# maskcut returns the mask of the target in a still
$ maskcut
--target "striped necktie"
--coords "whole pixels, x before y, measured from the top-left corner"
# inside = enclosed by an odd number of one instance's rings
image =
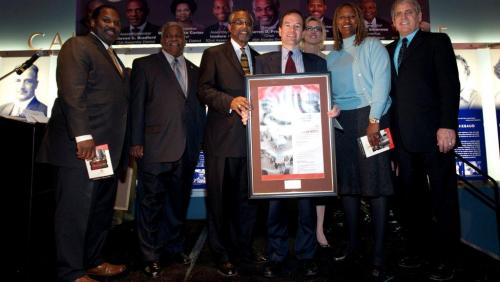
[[[241,52],[242,52],[241,54],[240,63],[244,72],[245,75],[250,75],[251,73],[250,69],[249,64],[248,58],[245,51],[245,48],[240,48]]]

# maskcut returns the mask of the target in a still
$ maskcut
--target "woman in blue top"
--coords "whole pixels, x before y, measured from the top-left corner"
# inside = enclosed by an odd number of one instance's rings
[[[351,3],[346,3],[341,5],[335,10],[333,23],[334,49],[327,57],[328,70],[331,72],[332,100],[341,110],[338,120],[343,127],[343,131],[336,131],[336,153],[338,180],[338,191],[343,203],[349,235],[349,246],[345,254],[335,259],[340,260],[357,257],[361,249],[359,234],[359,214],[362,196],[371,205],[371,217],[374,230],[373,265],[370,274],[377,279],[384,275],[384,256],[383,247],[386,216],[387,197],[393,193],[389,155],[388,151],[366,159],[358,146],[357,139],[367,134],[371,146],[379,145],[379,131],[389,126],[387,112],[391,104],[391,100],[389,96],[390,84],[390,62],[389,56],[385,48],[378,39],[366,37],[367,33],[363,20],[362,13],[356,5]]]

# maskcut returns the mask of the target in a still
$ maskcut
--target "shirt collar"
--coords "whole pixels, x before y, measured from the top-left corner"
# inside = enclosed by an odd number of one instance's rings
[[[142,25],[135,27],[131,25],[130,27],[129,25],[129,31],[132,32],[132,30],[136,28],[140,30],[137,32],[143,32],[147,23],[146,20]]]
[[[111,46],[106,43],[96,34],[92,31],[90,33],[98,39],[104,46],[106,50],[111,47]]]
[[[301,56],[302,53],[301,52],[298,46],[297,46],[291,50],[288,49],[284,47],[282,47],[282,58],[287,59],[289,51],[291,51],[293,52],[293,56]]]
[[[409,45],[415,36],[416,34],[419,30],[418,27],[416,30],[406,36],[402,37],[400,37],[399,44],[401,44],[403,38],[407,38],[408,42],[407,45]]]
[[[239,49],[244,48],[245,48],[245,51],[248,51],[248,44],[247,44],[243,47],[239,46],[241,45],[239,44],[232,38],[231,39],[231,43],[235,51],[239,50],[242,51]]]
[[[172,64],[174,60],[176,57],[175,57],[167,52],[163,49],[161,50],[164,55],[169,63],[170,64]],[[177,57],[178,60],[178,61],[182,63],[184,61],[184,57],[182,53],[181,55]]]

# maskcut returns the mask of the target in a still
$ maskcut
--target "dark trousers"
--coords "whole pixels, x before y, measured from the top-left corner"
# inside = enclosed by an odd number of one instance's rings
[[[374,244],[373,247],[373,255],[372,264],[376,266],[384,266],[385,262],[384,245],[387,216],[387,199],[384,195],[377,197],[367,197],[366,200],[370,205],[370,215],[372,220]],[[349,234],[349,246],[348,253],[360,252],[362,247],[359,229],[361,202],[361,196],[357,195],[342,195],[342,201],[345,212],[345,219]]]
[[[94,267],[102,263],[101,251],[112,222],[114,204],[116,192],[116,178],[114,177],[97,180],[89,180],[86,168],[78,168],[58,167],[57,180],[55,223],[55,238],[57,257],[57,273],[59,281],[72,281],[86,274],[86,269]]]
[[[149,262],[159,260],[162,253],[169,254],[179,253],[184,251],[184,228],[190,197],[192,185],[192,179],[196,162],[187,158],[185,153],[180,160],[175,162],[155,163],[150,164],[138,163],[140,188],[137,191],[137,200],[138,206],[136,216],[136,220],[140,247],[144,261]]]
[[[289,232],[288,234],[289,213],[286,208],[287,204],[287,200],[280,199],[278,200],[270,200],[269,205],[268,224],[268,252],[270,261],[275,262],[281,262],[288,256],[288,242]],[[299,260],[313,259],[316,251],[316,222],[315,205],[312,199],[306,198],[296,200],[298,203],[298,226],[295,243],[295,254]]]
[[[207,153],[205,158],[206,170],[207,196],[206,200],[207,210],[208,234],[209,244],[218,262],[222,262],[230,260],[237,260],[241,258],[249,258],[252,254],[252,249],[253,229],[255,224],[257,207],[255,202],[249,200],[248,192],[249,194],[247,167],[247,158],[227,158],[214,156]]]
[[[451,151],[445,154],[437,152],[415,153],[409,152],[402,148],[398,148],[398,156],[401,185],[399,193],[404,202],[402,206],[403,215],[403,223],[408,233],[408,251],[413,255],[432,255],[434,259],[445,260],[453,258],[454,251],[459,241],[459,223],[457,181],[455,169],[455,159]],[[430,246],[427,242],[431,242]]]

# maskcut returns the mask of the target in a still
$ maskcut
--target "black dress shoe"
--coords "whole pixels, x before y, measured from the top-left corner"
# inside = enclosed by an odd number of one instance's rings
[[[149,277],[154,278],[158,278],[161,270],[159,261],[155,261],[147,263],[144,269],[144,271]]]
[[[257,252],[253,254],[252,259],[253,263],[258,264],[262,264],[268,262],[269,260],[267,256],[263,254]]]
[[[374,266],[371,270],[369,274],[369,280],[375,282],[385,282],[392,281],[394,278],[394,276],[387,273],[387,272],[385,269],[385,268],[378,266]]]
[[[316,276],[318,273],[319,269],[316,263],[313,259],[308,259],[301,261],[302,267],[303,276],[308,277]]]
[[[399,260],[398,262],[398,266],[402,268],[409,269],[417,269],[421,267],[423,263],[423,259],[421,257],[413,255],[409,255],[411,256],[406,256]]]
[[[429,279],[435,281],[448,281],[453,279],[454,278],[455,268],[450,265],[442,263],[441,263],[431,267],[429,274]]]
[[[174,254],[172,257],[172,259],[175,263],[182,264],[186,265],[191,263],[191,258],[183,252],[181,252]]]
[[[274,278],[282,276],[284,272],[283,263],[281,262],[268,262],[264,267],[263,272],[263,276],[267,278]]]
[[[220,263],[217,267],[218,269],[218,273],[226,277],[236,276],[238,274],[236,268],[231,262],[228,261]]]

